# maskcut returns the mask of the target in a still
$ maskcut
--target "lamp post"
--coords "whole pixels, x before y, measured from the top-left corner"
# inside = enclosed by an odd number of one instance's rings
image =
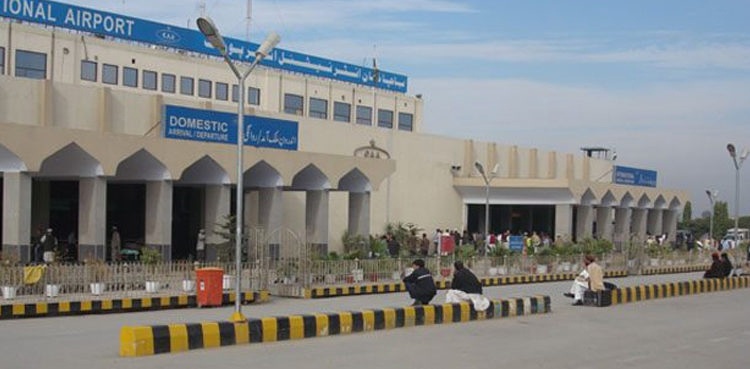
[[[241,311],[241,262],[243,199],[243,161],[244,127],[245,81],[255,68],[280,41],[280,36],[274,32],[269,35],[255,52],[255,58],[247,70],[241,72],[230,58],[227,51],[227,47],[218,29],[209,17],[199,17],[197,21],[197,26],[206,39],[222,56],[238,80],[237,140],[237,172],[235,232],[235,257],[236,261],[235,292],[235,310],[232,316],[232,321],[239,322],[246,320]]]
[[[735,146],[731,143],[727,144],[727,149],[731,158],[732,158],[736,170],[735,193],[735,213],[734,236],[735,245],[737,245],[738,237],[738,229],[739,211],[740,201],[739,197],[740,177],[740,170],[743,163],[750,153],[747,149],[744,149],[740,155],[738,160],[737,154]]]
[[[709,239],[711,243],[711,246],[713,246],[713,220],[715,209],[715,201],[718,195],[718,191],[714,190],[707,190],[705,191],[709,199],[709,200],[711,207],[710,218],[710,222]]]
[[[484,169],[483,165],[479,162],[475,161],[474,165],[476,169],[482,177],[485,183],[485,196],[486,194],[485,203],[485,219],[484,228],[485,250],[486,250],[488,245],[485,243],[489,242],[489,203],[490,187],[490,183],[497,173],[500,164],[496,164],[492,171],[488,176]]]

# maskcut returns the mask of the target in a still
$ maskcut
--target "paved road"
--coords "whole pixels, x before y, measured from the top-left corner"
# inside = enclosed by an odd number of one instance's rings
[[[747,362],[745,350],[750,342],[750,323],[743,307],[750,304],[750,290],[738,290],[628,304],[607,308],[574,307],[560,294],[569,287],[568,282],[486,288],[486,295],[509,297],[547,293],[553,297],[553,314],[442,326],[423,327],[260,345],[248,345],[134,359],[117,357],[119,327],[129,324],[153,324],[227,319],[232,308],[199,309],[107,315],[6,321],[0,323],[0,368],[6,369],[39,367],[72,368],[89,367],[96,368],[231,367],[276,368],[297,366],[311,368],[350,367],[370,368],[415,367],[444,368],[462,366],[477,368],[491,367],[534,368],[706,368],[738,368]],[[275,299],[267,304],[244,307],[245,315],[257,317],[275,315],[401,306],[409,302],[404,293],[317,300]],[[620,286],[697,279],[699,273],[661,276],[633,277],[613,280]]]

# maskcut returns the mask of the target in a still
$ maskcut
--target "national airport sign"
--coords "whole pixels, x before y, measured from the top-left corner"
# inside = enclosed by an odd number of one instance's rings
[[[613,183],[619,184],[652,187],[657,187],[657,171],[621,166],[614,166],[613,173]]]

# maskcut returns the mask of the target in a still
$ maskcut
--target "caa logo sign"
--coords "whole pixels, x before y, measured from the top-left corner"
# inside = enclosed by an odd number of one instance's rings
[[[181,39],[180,35],[174,31],[173,31],[169,29],[161,29],[156,32],[156,36],[162,41],[166,43],[178,43]]]

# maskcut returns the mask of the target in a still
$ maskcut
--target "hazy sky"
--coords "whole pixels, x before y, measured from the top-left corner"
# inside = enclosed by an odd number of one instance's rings
[[[580,147],[593,145],[616,148],[619,164],[657,170],[659,187],[690,190],[696,216],[709,207],[705,189],[716,189],[734,214],[735,168],[725,148],[728,142],[750,150],[750,1],[695,0],[559,1],[345,0],[255,0],[252,6],[251,40],[259,43],[270,30],[282,35],[282,48],[368,66],[376,55],[379,68],[409,76],[409,94],[422,94],[425,102],[424,132],[577,153]],[[73,0],[66,2],[190,28],[201,11],[198,0]],[[205,9],[225,35],[245,39],[246,0],[205,0]],[[750,163],[746,163],[741,180],[741,214],[750,215]]]

